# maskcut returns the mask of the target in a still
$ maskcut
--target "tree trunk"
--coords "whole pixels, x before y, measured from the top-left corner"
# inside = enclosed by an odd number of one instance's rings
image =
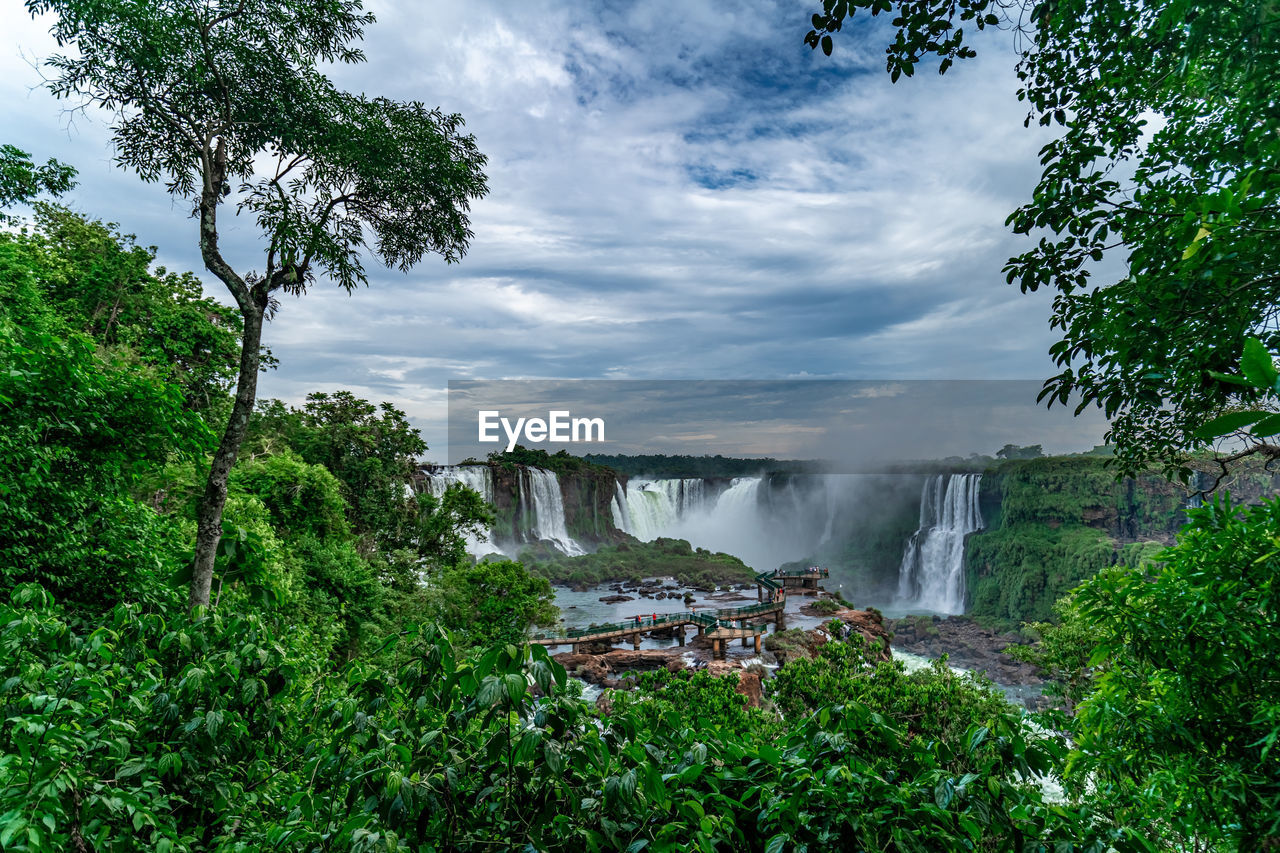
[[[233,410],[213,459],[205,490],[198,507],[195,561],[189,591],[189,607],[209,606],[216,554],[222,531],[222,516],[227,497],[228,479],[246,432],[256,399],[256,387],[260,365],[260,346],[265,305],[257,305],[258,299],[251,299],[241,310],[244,324],[239,372]]]

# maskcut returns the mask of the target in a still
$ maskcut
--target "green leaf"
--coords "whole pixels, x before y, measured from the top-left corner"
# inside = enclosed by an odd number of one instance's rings
[[[1269,437],[1280,433],[1280,414],[1271,414],[1256,423],[1250,431],[1252,435],[1261,438]]]
[[[1232,412],[1214,418],[1197,429],[1194,434],[1198,438],[1206,441],[1235,432],[1266,417],[1269,413],[1261,411],[1251,410],[1250,411]]]
[[[1277,371],[1271,355],[1261,341],[1255,338],[1247,338],[1244,344],[1241,362],[1241,371],[1247,379],[1257,387],[1269,390],[1274,388],[1280,375]]]
[[[27,823],[25,818],[20,816],[14,818],[0,830],[0,847],[7,847],[12,838],[20,831],[26,827]]]
[[[1242,386],[1250,387],[1251,383],[1243,377],[1237,375],[1224,373],[1216,371],[1207,371],[1211,377],[1220,381]]]
[[[1202,241],[1211,234],[1202,224],[1196,234],[1191,244],[1186,247],[1182,254],[1182,260],[1187,260],[1197,254],[1201,247]]]

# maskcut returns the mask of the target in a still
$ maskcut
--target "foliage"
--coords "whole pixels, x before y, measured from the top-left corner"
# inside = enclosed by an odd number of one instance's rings
[[[1034,642],[1027,645],[1013,645],[1004,650],[1011,658],[1032,664],[1047,681],[1044,691],[1045,695],[1062,699],[1067,713],[1072,713],[1076,707],[1094,688],[1096,668],[1089,664],[1095,648],[1096,636],[1092,627],[1078,612],[1073,595],[1069,594],[1055,602],[1053,609],[1054,622],[1040,621],[1028,623],[1023,629],[1033,635]]]
[[[417,504],[406,494],[416,468],[416,458],[427,448],[419,433],[408,422],[404,413],[385,401],[379,408],[345,390],[332,393],[311,393],[287,439],[305,461],[325,466],[340,482],[355,525],[354,533],[364,538],[366,550],[392,550],[408,545],[414,538]]]
[[[151,3],[144,9],[113,1],[28,0],[29,12],[57,16],[51,32],[59,45],[77,49],[46,61],[56,74],[48,84],[56,96],[81,99],[115,113],[113,135],[119,162],[149,182],[164,178],[169,191],[183,198],[234,191],[241,180],[239,207],[254,216],[268,240],[265,272],[251,287],[266,293],[283,286],[300,291],[318,270],[349,290],[365,280],[359,252],[367,243],[387,264],[407,269],[431,251],[457,260],[469,240],[468,201],[484,193],[483,159],[470,137],[457,133],[462,120],[415,103],[357,96],[337,90],[316,68],[322,62],[362,63],[365,55],[352,45],[374,19],[353,0],[317,7],[303,2],[190,6],[181,2]],[[265,156],[276,164],[263,175],[254,172],[255,159]]]
[[[495,515],[491,505],[486,504],[479,493],[460,484],[451,484],[440,497],[424,493],[417,495],[418,516],[418,553],[437,565],[456,565],[471,560],[467,550],[468,539],[479,538],[493,526]]]
[[[30,203],[43,193],[55,196],[66,193],[75,186],[76,170],[51,158],[43,165],[34,164],[29,153],[9,144],[2,144],[0,148],[0,224],[14,221],[15,217],[1,211],[16,204]]]
[[[132,235],[121,234],[115,225],[89,219],[65,208],[37,203],[33,242],[47,250],[53,261],[41,275],[49,302],[75,327],[106,346],[126,346],[147,363],[168,372],[171,380],[183,387],[187,406],[204,412],[221,403],[234,383],[239,355],[240,318],[235,311],[203,295],[200,279],[190,273],[171,273],[162,267],[152,268],[157,249],[137,245]],[[268,351],[262,351],[263,364],[275,363]]]
[[[759,475],[764,472],[804,473],[816,467],[814,462],[779,460],[767,457],[753,458],[726,457],[719,454],[698,456],[653,454],[631,455],[603,454],[586,454],[582,457],[589,462],[610,468],[619,474],[630,477],[675,478],[727,478]]]
[[[611,691],[604,715],[605,719],[649,731],[689,729],[748,739],[771,740],[784,734],[786,730],[776,716],[748,704],[747,696],[737,691],[738,679],[736,673],[717,677],[706,670],[671,672],[664,670],[634,673],[634,689]]]
[[[856,702],[828,706],[779,733],[695,727],[661,693],[718,697],[728,708],[732,689],[701,675],[660,684],[652,708],[638,696],[629,710],[601,719],[566,691],[566,673],[539,647],[499,646],[476,658],[462,658],[443,635],[413,628],[387,639],[400,663],[384,666],[357,659],[334,671],[313,652],[314,636],[267,617],[213,612],[190,617],[178,601],[151,613],[121,604],[99,627],[69,624],[42,589],[24,586],[0,613],[0,814],[6,848],[36,851],[71,849],[130,850],[377,849],[482,850],[525,846],[548,851],[641,849],[774,851],[788,848],[911,851],[925,849],[1025,849],[1027,843],[1077,851],[1113,839],[1118,850],[1134,849],[1115,833],[1092,825],[1090,812],[1047,804],[1017,777],[1049,769],[1060,749],[1052,739],[1032,738],[1009,718],[967,732],[954,744],[907,737],[887,719]],[[959,754],[973,754],[974,773],[958,775],[944,769]]]
[[[1063,337],[1050,350],[1062,372],[1048,382],[1042,394],[1052,402],[1100,406],[1110,419],[1119,470],[1132,474],[1154,461],[1185,478],[1192,473],[1185,460],[1197,429],[1233,402],[1252,404],[1258,394],[1215,375],[1231,369],[1246,337],[1257,336],[1273,351],[1280,343],[1275,324],[1280,292],[1280,247],[1273,237],[1280,222],[1280,141],[1274,133],[1274,70],[1280,62],[1280,13],[1273,4],[1183,0],[1154,5],[1143,0],[1051,0],[1033,3],[980,0],[827,0],[806,41],[830,51],[829,37],[856,8],[896,12],[897,37],[888,47],[888,65],[895,79],[930,52],[943,57],[938,70],[972,53],[957,22],[1010,25],[1020,29],[1019,97],[1029,103],[1028,121],[1061,129],[1041,151],[1042,176],[1031,200],[1008,218],[1015,233],[1042,235],[1033,248],[1010,260],[1004,270],[1024,291],[1056,290],[1051,324]],[[1097,284],[1097,276],[1123,269],[1111,283]]]
[[[822,598],[812,603],[809,607],[815,613],[822,616],[828,616],[833,614],[842,609],[843,605],[834,599],[830,598]]]
[[[491,452],[487,457],[488,463],[509,471],[520,465],[540,468],[553,471],[562,476],[569,474],[577,475],[591,474],[614,475],[613,471],[605,466],[591,461],[587,458],[573,455],[562,449],[553,454],[541,449],[531,449],[518,444],[511,450]]]
[[[1203,493],[1215,491],[1231,472],[1232,464],[1242,458],[1260,453],[1267,461],[1267,467],[1280,456],[1280,447],[1274,437],[1280,433],[1280,415],[1271,408],[1234,408],[1221,414],[1200,426],[1193,435],[1201,442],[1213,442],[1228,436],[1234,440],[1243,442],[1244,447],[1228,454],[1214,457],[1220,473]],[[1244,341],[1239,374],[1213,373],[1215,379],[1248,390],[1261,401],[1261,405],[1274,407],[1277,398],[1280,394],[1280,373],[1277,369],[1272,355],[1260,339],[1247,337]]]
[[[1005,0],[823,0],[823,12],[811,16],[812,29],[805,35],[804,42],[812,49],[820,48],[829,57],[833,51],[833,34],[842,30],[844,23],[862,8],[874,17],[884,13],[893,14],[892,25],[897,28],[896,37],[886,49],[886,69],[895,83],[902,76],[913,77],[916,66],[930,53],[941,58],[938,68],[940,74],[945,73],[955,60],[975,57],[977,52],[965,41],[963,29],[955,24],[972,22],[973,28],[980,30],[1002,24],[1001,17],[995,13],[1019,4]]]
[[[1023,621],[1042,621],[1050,618],[1054,602],[1083,580],[1112,565],[1116,559],[1115,547],[1104,531],[1076,525],[1057,528],[1032,523],[1002,528],[969,538],[965,556],[970,602],[967,613],[976,620],[998,626],[1011,626]]]
[[[432,578],[433,603],[441,624],[456,632],[460,642],[467,646],[491,647],[521,641],[530,625],[550,626],[557,621],[559,614],[550,585],[546,579],[528,572],[521,563],[507,560],[475,564],[462,564],[447,568]]]
[[[168,273],[163,267],[152,269],[156,249],[135,245],[133,236],[120,234],[114,225],[96,221],[62,207],[37,202],[32,229],[0,237],[0,291],[28,290],[27,299],[36,300],[59,318],[57,326],[60,331],[79,331],[93,338],[100,346],[115,350],[117,358],[136,358],[164,373],[168,379],[182,387],[186,406],[205,412],[222,404],[234,376],[238,357],[239,319],[235,311],[203,296],[199,280],[191,274]],[[14,316],[15,321],[29,324],[35,318]]]
[[[556,552],[522,551],[521,558],[529,561],[531,568],[555,583],[586,587],[616,580],[638,580],[655,577],[673,577],[681,586],[709,589],[722,585],[752,583],[755,572],[737,557],[693,547],[686,540],[659,538],[649,542],[625,541],[613,546],[604,546],[592,554],[570,557]]]
[[[117,162],[149,182],[164,178],[170,194],[194,202],[201,255],[207,269],[225,285],[241,313],[241,350],[233,404],[214,455],[197,513],[196,560],[189,591],[191,606],[208,605],[229,478],[254,409],[264,320],[279,308],[279,293],[302,294],[320,273],[350,291],[367,280],[361,257],[368,249],[387,265],[407,270],[431,252],[451,262],[460,259],[470,240],[469,201],[487,193],[484,163],[472,137],[461,132],[462,119],[422,105],[338,91],[318,68],[323,63],[363,61],[363,54],[351,45],[373,19],[357,0],[317,4],[301,0],[269,4],[217,3],[197,5],[175,0],[138,5],[117,0],[26,0],[31,14],[56,14],[52,33],[59,46],[75,48],[46,61],[55,73],[47,83],[53,94],[109,111]],[[254,218],[265,243],[262,272],[237,271],[221,253],[218,214],[228,204]]]
[[[341,484],[325,466],[307,464],[290,451],[245,461],[234,471],[230,482],[232,489],[256,496],[269,511],[272,526],[283,536],[290,539],[307,536],[319,539],[332,538],[347,539],[350,534]]]
[[[930,667],[908,674],[900,661],[875,659],[862,636],[854,633],[848,641],[833,640],[819,647],[814,658],[801,657],[788,662],[769,683],[773,700],[788,720],[808,715],[829,704],[856,701],[887,718],[910,738],[957,744],[971,727],[991,727],[999,716],[1010,712],[1002,696],[969,676],[957,675],[946,666],[945,660],[938,660]]]
[[[198,453],[208,437],[200,418],[183,410],[181,391],[155,374],[100,357],[89,339],[76,333],[64,338],[19,327],[0,316],[0,409],[0,589],[34,580],[89,607],[108,608],[127,590],[138,589],[162,571],[166,557],[182,547],[174,539],[175,529],[129,493],[146,467],[171,454]]]
[[[966,578],[970,615],[984,623],[1009,628],[1023,621],[1049,621],[1054,603],[1076,584],[1103,568],[1127,558],[1124,552],[1140,543],[1119,544],[1125,540],[1158,538],[1167,542],[1184,521],[1185,494],[1181,488],[1150,472],[1135,478],[1116,480],[1105,459],[1092,455],[1002,461],[983,473],[983,510],[987,528],[971,536],[966,543]]]
[[[1007,444],[995,453],[996,457],[1003,459],[1029,459],[1040,458],[1044,456],[1042,445],[1039,444],[1027,446],[1020,446],[1012,444]]]
[[[1077,784],[1096,785],[1099,795],[1111,801],[1121,820],[1146,820],[1177,838],[1211,844],[1232,843],[1239,850],[1266,849],[1280,838],[1280,761],[1273,750],[1280,735],[1280,657],[1274,639],[1280,624],[1280,500],[1242,508],[1222,499],[1190,512],[1190,521],[1175,546],[1139,566],[1104,571],[1075,591],[1075,608],[1094,639],[1090,664],[1102,666],[1094,691],[1079,704],[1070,772]]]

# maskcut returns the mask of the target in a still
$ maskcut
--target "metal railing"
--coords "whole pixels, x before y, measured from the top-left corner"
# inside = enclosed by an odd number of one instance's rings
[[[779,569],[772,572],[772,576],[776,578],[829,578],[829,570],[824,567],[813,567],[813,569],[791,569],[785,570]]]
[[[773,581],[772,572],[762,572],[756,574],[755,579],[757,584],[764,586],[769,589],[776,590],[781,589],[781,585],[774,580]]]
[[[780,602],[766,602],[766,603],[725,610],[710,612],[687,611],[675,613],[657,614],[657,618],[643,617],[640,621],[630,620],[578,628],[568,628],[561,632],[548,632],[532,635],[531,639],[547,641],[557,639],[571,640],[618,633],[633,633],[692,623],[713,629],[719,623],[745,622],[744,617],[776,609],[780,606]],[[767,623],[752,623],[749,628],[763,632],[767,629]]]

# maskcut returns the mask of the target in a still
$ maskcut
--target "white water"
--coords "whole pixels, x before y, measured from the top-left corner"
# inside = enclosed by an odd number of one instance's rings
[[[450,485],[459,484],[470,488],[479,493],[486,503],[493,503],[493,485],[491,469],[483,464],[473,466],[442,466],[425,472],[428,492],[437,498],[441,497]],[[488,530],[479,535],[467,535],[466,540],[468,553],[478,558],[491,553],[505,553],[493,540],[492,531]]]
[[[980,474],[936,475],[926,480],[922,490],[919,528],[910,538],[905,549],[899,573],[898,605],[945,614],[961,614],[964,610],[965,589],[964,572],[964,537],[984,526],[979,507]]]
[[[771,484],[765,477],[738,477],[722,487],[704,479],[633,479],[618,488],[610,507],[615,526],[646,542],[662,537],[685,539],[695,547],[734,554],[759,571],[812,555],[815,549],[837,538],[842,532],[841,519],[857,511],[857,498],[866,496],[855,477],[835,475],[809,475]]]
[[[536,468],[521,468],[519,475],[519,536],[525,541],[547,541],[564,554],[574,556],[587,553],[567,532],[563,499],[557,475],[552,471]],[[425,471],[427,487],[430,494],[440,498],[451,484],[459,484],[472,488],[488,503],[493,504],[494,494],[492,470],[486,465],[469,466],[441,466]],[[493,530],[488,530],[482,536],[467,536],[467,551],[477,558],[494,553],[514,556],[516,548],[502,546],[495,540]]]
[[[650,480],[633,478],[624,486],[619,484],[612,507],[615,524],[621,529],[643,541],[651,541],[661,536],[684,515],[705,507],[709,494],[706,481],[696,478]]]
[[[531,467],[520,469],[520,510],[524,535],[535,541],[548,541],[564,554],[571,556],[583,555],[587,552],[568,534],[562,493],[557,475],[552,471]]]

